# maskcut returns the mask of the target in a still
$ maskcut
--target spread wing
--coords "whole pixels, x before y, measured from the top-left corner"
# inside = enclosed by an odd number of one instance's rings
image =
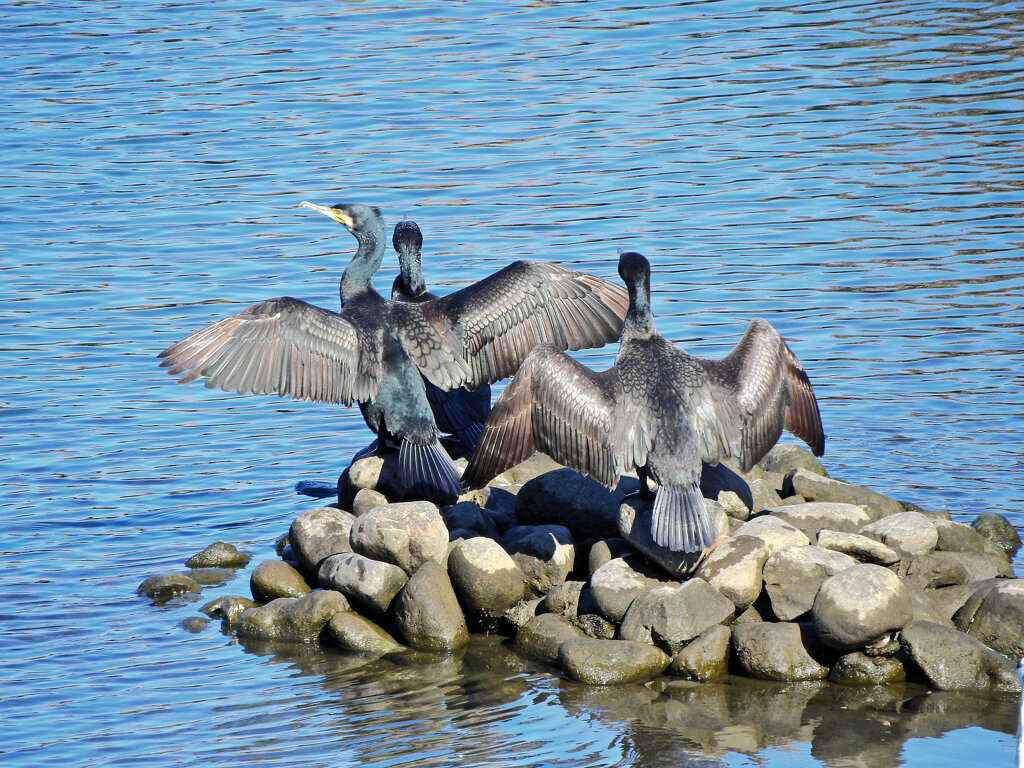
[[[177,381],[186,383],[205,376],[208,380],[206,386],[238,393],[271,394],[321,402],[342,402],[346,404],[373,398],[377,393],[381,376],[380,344],[361,344],[357,329],[341,315],[289,297],[281,297],[257,303],[237,314],[220,320],[174,344],[159,354],[171,375],[183,374]]]
[[[596,347],[619,339],[629,297],[623,287],[600,278],[546,262],[517,261],[482,280],[445,297],[415,305],[427,323],[457,346],[454,351],[468,363],[469,373],[455,383],[473,388],[511,376],[534,347],[542,343],[551,343],[560,350]]]
[[[785,427],[807,443],[816,455],[823,454],[824,440],[817,403],[805,372],[797,359],[772,326],[761,318],[755,318],[749,325],[744,335],[729,355],[719,361],[699,360],[713,381],[736,400],[741,420],[741,436],[738,454],[743,469],[747,470],[759,461],[775,444]],[[723,396],[722,401],[727,402],[730,398]]]
[[[467,487],[480,487],[495,476],[526,459],[536,450],[542,451],[564,465],[591,476],[609,488],[616,486],[624,464],[625,451],[611,441],[613,434],[626,434],[629,430],[622,428],[621,393],[615,368],[595,373],[550,344],[543,344],[533,350],[495,403],[464,475]]]

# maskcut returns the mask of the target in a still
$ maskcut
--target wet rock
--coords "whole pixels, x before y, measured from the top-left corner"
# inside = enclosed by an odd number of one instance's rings
[[[704,632],[687,645],[674,656],[667,670],[668,673],[688,679],[705,682],[723,677],[728,674],[731,628],[723,625],[715,625]]]
[[[595,542],[591,547],[588,554],[588,575],[592,576],[601,566],[613,559],[632,555],[636,552],[625,539],[614,537]]]
[[[418,649],[434,651],[447,651],[459,648],[468,643],[468,632],[465,620],[446,570],[436,562],[426,561],[416,571],[394,601],[394,617],[400,634],[408,645]]]
[[[235,577],[235,570],[226,568],[195,568],[189,570],[185,575],[192,579],[202,586],[220,586],[226,583]]]
[[[337,645],[353,652],[376,655],[383,655],[402,650],[403,646],[377,624],[355,613],[349,612],[339,612],[334,615],[327,624],[327,637]]]
[[[350,513],[331,507],[319,507],[304,512],[294,519],[289,530],[289,541],[294,554],[303,568],[310,572],[315,573],[324,559],[331,555],[353,551],[348,537],[355,517]]]
[[[762,540],[767,546],[770,554],[793,546],[807,545],[811,542],[804,533],[789,523],[777,517],[770,515],[760,515],[753,518],[738,529],[734,536],[750,536]]]
[[[202,551],[193,555],[185,561],[185,565],[190,568],[236,568],[245,566],[250,560],[250,555],[239,551],[233,544],[222,541],[217,541],[207,547]]]
[[[868,537],[855,533],[845,533],[828,530],[821,530],[818,535],[818,546],[846,554],[862,562],[884,565],[890,565],[897,562],[901,558],[897,552],[884,544]]]
[[[811,542],[815,542],[820,532],[826,530],[849,533],[855,533],[864,526],[872,522],[874,518],[864,507],[852,504],[833,502],[812,501],[801,504],[792,504],[768,510],[765,514],[770,514],[789,523],[803,532]]]
[[[584,637],[583,632],[561,617],[554,614],[541,614],[534,617],[521,627],[515,637],[514,646],[516,651],[530,657],[550,662],[557,661],[559,648],[568,639]]]
[[[1020,691],[1015,661],[987,647],[976,639],[957,630],[941,626],[925,621],[918,621],[904,628],[900,634],[901,647],[920,671],[929,686],[943,690],[974,689],[991,689],[1006,693],[1016,693]]]
[[[250,608],[256,607],[256,603],[244,596],[230,595],[222,598],[219,609],[219,612],[222,624],[222,629],[233,630],[236,626],[242,615]]]
[[[507,610],[522,600],[525,594],[523,575],[510,555],[494,539],[479,537],[462,541],[453,548],[448,559],[448,572],[455,591],[468,617],[476,624],[490,619],[492,627]]]
[[[137,589],[138,594],[146,596],[157,604],[162,604],[176,597],[191,593],[201,593],[202,586],[191,578],[182,574],[171,573],[146,578]]]
[[[1014,575],[1009,559],[1004,553],[951,552],[947,555],[956,560],[969,573],[969,582],[980,581],[1000,577],[1009,578]]]
[[[945,609],[931,598],[937,590],[927,590],[910,581],[904,580],[904,586],[911,601],[913,616],[913,621],[924,620],[943,625],[952,627],[953,623]]]
[[[1002,549],[1010,556],[1014,556],[1022,544],[1021,538],[1012,524],[1002,515],[991,512],[986,512],[981,514],[972,522],[971,527],[984,537],[994,543]]]
[[[323,561],[318,572],[319,585],[324,588],[338,591],[345,595],[364,612],[375,618],[383,617],[393,600],[409,580],[404,570],[396,565],[372,559],[356,553],[331,555]]]
[[[269,560],[260,563],[250,576],[250,589],[255,601],[261,603],[266,603],[281,597],[290,597],[297,598],[309,593],[311,589],[302,574],[285,562],[276,560]]]
[[[960,562],[955,553],[947,552],[932,552],[902,560],[896,570],[897,574],[906,580],[914,583],[923,588],[936,588],[955,585],[964,584],[970,581],[970,575]]]
[[[599,614],[593,613],[581,613],[571,622],[582,631],[587,636],[599,639],[614,639],[616,632],[616,626]]]
[[[829,673],[828,665],[821,662],[826,660],[827,653],[808,626],[789,622],[774,623],[747,623],[734,626],[732,633],[733,650],[736,663],[746,676],[767,680],[798,681],[825,679]]]
[[[769,452],[757,465],[768,472],[775,472],[785,475],[796,469],[801,469],[826,478],[828,474],[822,465],[812,453],[804,447],[793,444],[785,444],[781,443],[775,445]]]
[[[522,574],[528,597],[545,595],[554,585],[564,582],[573,569],[575,560],[574,540],[566,527],[555,525],[517,526],[507,530],[500,543],[510,555]]]
[[[704,580],[693,579],[677,587],[665,586],[655,587],[637,596],[628,609],[619,628],[619,638],[656,645],[671,655],[678,653],[686,644],[709,628],[732,618],[735,610],[733,603]]]
[[[634,478],[624,477],[614,493],[593,479],[565,467],[539,476],[525,482],[517,495],[515,508],[518,521],[524,525],[560,525],[566,527],[575,539],[612,537],[616,535],[616,515],[624,496],[638,488],[638,481]]]
[[[879,685],[902,682],[906,680],[906,670],[901,660],[893,657],[870,656],[858,651],[840,656],[833,666],[829,675],[829,680],[838,684],[856,686]]]
[[[349,604],[342,594],[328,590],[316,590],[298,598],[282,597],[273,600],[265,605],[251,608],[243,612],[237,624],[236,631],[239,636],[294,642],[310,642],[315,640],[333,615],[340,612],[349,610]]]
[[[826,578],[857,564],[856,560],[847,555],[811,545],[793,547],[773,553],[766,562],[763,571],[765,588],[771,600],[772,610],[780,621],[792,621],[811,609],[819,588]]]
[[[961,626],[966,625],[966,632],[987,646],[1019,658],[1024,656],[1024,579],[1012,579],[997,583],[979,595],[976,609],[973,605],[959,617]],[[969,611],[971,615],[969,623],[963,621]]]
[[[822,584],[813,602],[812,617],[815,630],[826,645],[843,650],[852,650],[864,647],[909,623],[913,617],[913,608],[907,590],[895,574],[879,565],[861,564],[846,569],[826,579]]]
[[[220,618],[221,612],[221,606],[224,599],[223,596],[214,599],[206,603],[198,609],[202,613],[211,618]]]
[[[558,661],[569,678],[591,685],[606,685],[639,680],[660,674],[667,666],[670,660],[668,656],[658,649],[640,643],[612,640],[604,640],[587,637],[570,639],[562,643],[558,651]]]
[[[769,547],[763,539],[744,535],[732,537],[720,543],[701,564],[696,572],[695,576],[708,582],[732,602],[738,610],[743,610],[754,602],[762,591],[762,570],[769,556]]]
[[[783,496],[800,495],[811,501],[848,503],[865,507],[874,519],[902,512],[903,508],[899,502],[862,486],[857,486],[815,474],[804,469],[798,468],[788,473],[784,482]]]
[[[508,624],[516,632],[520,629],[533,618],[538,615],[543,603],[543,598],[533,598],[533,599],[521,601],[507,610],[503,617]]]
[[[355,495],[352,504],[352,512],[354,516],[359,517],[375,508],[389,503],[388,499],[384,494],[369,488],[361,488]]]
[[[187,631],[193,633],[197,633],[206,628],[210,621],[208,617],[191,616],[182,621],[181,626]]]
[[[580,600],[585,584],[580,581],[568,581],[553,587],[543,600],[544,610],[548,613],[553,613],[561,616],[572,622],[576,617],[580,604]]]
[[[467,529],[492,539],[498,539],[500,534],[494,521],[488,513],[474,502],[464,501],[441,510],[441,516],[448,530],[452,532],[462,529]]]
[[[912,557],[931,552],[938,542],[938,533],[935,525],[929,517],[919,512],[910,511],[893,514],[861,528],[858,533],[881,542],[893,549],[903,557]]]
[[[377,507],[356,518],[351,530],[350,537],[353,551],[366,557],[397,565],[411,576],[424,562],[443,563],[448,550],[448,531],[436,505],[427,501],[412,501],[389,504]]]
[[[592,575],[590,584],[592,596],[601,614],[610,621],[617,623],[621,621],[630,605],[638,595],[653,587],[676,583],[624,558],[616,558],[601,566]]]
[[[702,552],[687,554],[670,550],[655,543],[651,535],[651,513],[652,501],[635,497],[627,500],[620,506],[617,521],[619,532],[631,545],[657,564],[671,577],[678,580],[695,569],[703,556]],[[721,536],[729,531],[729,520],[720,504],[710,499],[705,501],[706,509]]]

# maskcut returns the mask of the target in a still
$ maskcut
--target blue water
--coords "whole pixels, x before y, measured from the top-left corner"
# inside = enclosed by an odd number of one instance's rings
[[[1024,3],[842,2],[775,4],[716,2],[621,6],[615,3],[294,2],[260,5],[230,0],[216,3],[17,2],[0,12],[4,87],[0,96],[0,270],[7,299],[0,306],[0,507],[4,521],[0,647],[5,765],[240,764],[315,765],[834,765],[820,731],[799,724],[734,740],[718,726],[699,736],[681,714],[598,705],[542,668],[488,669],[467,656],[433,668],[344,664],[335,656],[244,649],[212,627],[192,635],[179,625],[196,606],[151,607],[133,594],[139,582],[223,537],[266,559],[293,516],[311,504],[292,490],[298,480],[330,480],[369,437],[358,411],[177,386],[155,365],[155,353],[189,332],[260,299],[286,294],[335,308],[338,277],[354,246],[345,232],[297,203],[357,201],[381,206],[389,225],[406,214],[424,228],[427,283],[441,294],[480,278],[515,258],[549,259],[613,277],[618,248],[641,250],[653,263],[658,329],[696,354],[721,355],[756,314],[777,326],[811,374],[828,438],[826,465],[832,474],[964,520],[992,509],[1024,529],[1024,378],[1024,166],[1021,162]],[[952,715],[931,731],[908,724],[887,754],[894,764],[933,765],[932,757],[1007,764],[1012,753],[1013,712]],[[595,367],[610,364],[615,346],[579,355]],[[376,284],[388,287],[398,267],[390,251]],[[246,591],[245,575],[203,596]]]

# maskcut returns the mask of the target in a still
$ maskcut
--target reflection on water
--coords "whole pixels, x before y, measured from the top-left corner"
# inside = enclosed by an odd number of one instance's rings
[[[346,668],[327,652],[248,654],[211,627],[194,634],[179,626],[196,606],[148,607],[133,596],[139,582],[223,537],[263,559],[305,501],[292,494],[296,481],[329,481],[369,437],[357,410],[177,387],[154,363],[158,349],[259,299],[286,294],[334,308],[339,274],[354,246],[347,234],[297,207],[301,199],[381,205],[390,224],[406,214],[425,230],[425,279],[439,294],[479,279],[514,258],[546,258],[614,277],[617,248],[640,250],[653,262],[658,329],[696,354],[718,356],[729,350],[752,315],[767,317],[789,341],[813,378],[829,440],[826,464],[833,474],[962,519],[994,509],[1024,527],[1024,449],[1020,437],[1024,268],[1022,220],[1020,4],[832,1],[758,6],[737,0],[698,4],[365,2],[69,3],[24,0],[0,15],[5,108],[0,123],[0,269],[6,297],[0,308],[0,449],[3,646],[5,765],[271,764],[342,765],[648,765],[689,763],[843,765],[870,748],[865,764],[936,763],[933,756],[1006,763],[1012,750],[1002,705],[988,704],[931,728],[931,711],[960,712],[956,697],[916,695],[842,710],[836,689],[793,690],[764,711],[722,686],[584,690],[492,648],[421,668],[394,660]],[[876,728],[862,746],[842,740],[861,721]],[[596,368],[610,364],[614,347],[579,355]],[[377,285],[388,287],[398,268],[389,251]],[[245,572],[225,588],[244,592]],[[686,697],[709,696],[689,712]]]

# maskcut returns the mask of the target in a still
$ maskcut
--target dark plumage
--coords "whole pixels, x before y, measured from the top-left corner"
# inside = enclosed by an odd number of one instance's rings
[[[702,460],[711,463],[735,455],[747,471],[772,448],[784,427],[809,444],[816,456],[824,452],[824,440],[817,403],[801,364],[771,325],[759,318],[752,321],[735,349],[721,361],[705,360],[690,356],[656,333],[650,307],[650,268],[646,259],[638,253],[623,253],[618,270],[629,291],[630,303],[615,364],[608,371],[594,372],[548,344],[535,348],[495,404],[462,480],[473,489],[538,450],[614,489],[622,472],[635,467],[645,493],[647,475],[659,483],[652,510],[652,537],[659,545],[691,554],[708,548],[718,538],[699,489]]]
[[[206,376],[208,386],[239,393],[273,394],[323,402],[359,403],[367,425],[378,435],[378,451],[398,443],[401,480],[407,495],[446,500],[462,492],[457,470],[439,444],[434,418],[424,387],[424,378],[444,391],[461,386],[475,388],[512,374],[535,343],[551,340],[562,348],[576,349],[604,344],[617,336],[628,303],[623,289],[599,278],[546,263],[515,262],[491,276],[446,297],[415,303],[385,300],[370,282],[384,254],[384,226],[379,209],[351,204],[324,206],[303,202],[304,206],[342,223],[357,240],[358,250],[342,276],[340,314],[288,297],[262,301],[190,335],[160,353],[165,367],[183,383]]]
[[[426,395],[431,407],[437,427],[443,433],[453,435],[466,453],[472,452],[490,410],[491,398],[490,386],[485,384],[474,390],[459,387],[446,391],[436,386],[424,377]],[[427,290],[423,276],[421,262],[422,234],[416,222],[404,219],[395,225],[392,242],[399,259],[400,271],[392,286],[392,300],[416,303],[438,299],[437,295]]]

